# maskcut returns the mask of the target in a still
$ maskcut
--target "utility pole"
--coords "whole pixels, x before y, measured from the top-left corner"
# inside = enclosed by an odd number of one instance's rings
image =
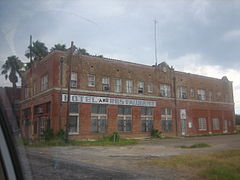
[[[69,114],[70,110],[70,94],[71,80],[72,64],[72,58],[74,49],[73,42],[72,40],[71,44],[70,53],[68,57],[68,68],[69,66],[68,70],[69,68],[68,77],[68,85],[67,98],[68,96],[67,101],[67,114],[66,123],[65,138],[65,142],[68,142],[69,125],[70,118]]]
[[[155,65],[157,66],[158,61],[157,60],[157,34],[156,30],[157,26],[156,28],[157,21],[155,19],[154,22],[154,35],[155,49]]]

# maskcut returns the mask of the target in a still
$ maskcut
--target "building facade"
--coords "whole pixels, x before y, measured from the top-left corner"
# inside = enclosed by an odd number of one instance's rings
[[[233,95],[232,82],[225,77],[218,79],[176,71],[164,62],[160,64],[151,66],[98,57],[75,54],[70,56],[67,52],[55,51],[50,54],[40,61],[34,62],[29,70],[24,75],[23,80],[20,122],[23,136],[31,138],[38,138],[42,136],[44,130],[51,127],[56,134],[60,129],[65,129],[68,115],[69,138],[76,139],[96,138],[117,131],[124,137],[133,137],[150,136],[150,131],[154,128],[160,130],[164,136],[185,136],[203,134],[235,132],[235,117]],[[70,101],[68,104],[68,93]]]

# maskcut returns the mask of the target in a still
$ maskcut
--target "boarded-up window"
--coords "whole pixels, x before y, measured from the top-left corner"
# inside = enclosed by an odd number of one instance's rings
[[[219,130],[220,128],[220,122],[218,118],[214,118],[212,119],[213,125],[213,130]]]

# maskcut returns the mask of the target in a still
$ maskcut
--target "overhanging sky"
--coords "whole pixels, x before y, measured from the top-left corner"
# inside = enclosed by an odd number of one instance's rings
[[[101,54],[107,57],[151,65],[155,63],[154,50],[154,19],[157,19],[157,40],[158,62],[165,61],[177,70],[219,78],[225,75],[233,82],[236,108],[236,112],[240,114],[240,5],[240,1],[214,0],[208,1],[201,0],[195,1],[187,0],[183,1],[177,0],[163,0],[133,1],[124,0],[94,1],[88,0],[84,1],[70,0],[14,1],[0,0],[0,64],[1,66],[9,55],[16,55],[25,62],[29,61],[24,56],[26,50],[29,43],[29,35],[33,35],[33,40],[39,40],[45,43],[49,50],[55,43],[62,43],[70,46],[71,40],[79,47],[87,49],[92,54]],[[9,85],[8,81],[3,81],[4,76],[1,76],[1,86]]]

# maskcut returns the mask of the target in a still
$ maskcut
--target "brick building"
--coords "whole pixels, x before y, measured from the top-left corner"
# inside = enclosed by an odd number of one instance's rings
[[[39,138],[45,129],[51,128],[56,132],[66,127],[68,101],[68,86],[70,86],[69,121],[69,134],[71,139],[95,138],[118,130],[123,137],[132,137],[149,136],[152,128],[159,129],[165,135],[181,136],[214,133],[222,133],[233,132],[235,129],[235,120],[233,96],[232,82],[225,77],[218,79],[176,71],[164,62],[155,66],[150,66],[123,61],[91,56],[76,54],[69,56],[66,52],[58,51],[54,51],[40,61],[34,62],[29,70],[24,74],[23,81],[23,87],[21,105],[21,128],[23,136],[34,138]],[[69,76],[70,67],[69,64],[70,58],[72,62],[71,76]]]

